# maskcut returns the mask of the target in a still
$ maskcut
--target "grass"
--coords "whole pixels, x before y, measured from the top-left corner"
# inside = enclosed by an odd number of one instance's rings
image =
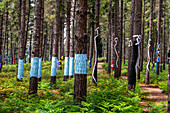
[[[16,82],[16,65],[4,65],[4,66],[0,75],[0,112],[5,113],[17,112],[26,113],[57,113],[74,112],[78,112],[85,113],[83,112],[96,113],[106,113],[110,112],[125,113],[131,113],[135,112],[138,113],[142,113],[144,108],[150,108],[150,106],[143,106],[138,103],[145,98],[146,93],[142,92],[138,84],[135,92],[130,92],[127,95],[127,80],[121,79],[118,80],[104,72],[105,73],[98,73],[98,87],[94,86],[91,81],[91,76],[92,69],[88,68],[87,87],[87,93],[86,102],[82,102],[81,105],[75,105],[73,100],[74,88],[74,79],[69,80],[65,82],[63,80],[64,71],[57,70],[57,77],[56,84],[53,88],[49,85],[50,81],[50,77],[51,67],[50,62],[43,62],[42,69],[42,80],[39,84],[38,95],[28,95],[29,81],[30,68],[30,64],[24,64],[24,75],[23,82]],[[153,113],[156,111],[162,112],[164,110],[164,106],[159,108],[156,106],[152,106],[153,110],[150,112]],[[126,66],[122,67],[122,72],[126,73],[127,69],[127,63]]]

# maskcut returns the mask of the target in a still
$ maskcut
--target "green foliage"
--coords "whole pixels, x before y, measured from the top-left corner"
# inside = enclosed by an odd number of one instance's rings
[[[138,85],[135,92],[130,92],[127,95],[127,81],[123,79],[118,79],[120,80],[115,79],[111,76],[109,76],[105,73],[99,73],[98,76],[99,77],[98,82],[98,87],[94,86],[91,81],[91,76],[87,76],[88,90],[87,95],[86,102],[83,102],[79,105],[74,104],[73,98],[74,90],[74,81],[73,79],[63,82],[63,74],[64,74],[63,70],[57,72],[58,77],[56,81],[56,85],[52,88],[49,83],[50,81],[50,62],[43,63],[42,68],[42,80],[39,85],[38,95],[28,95],[29,79],[29,68],[30,64],[25,64],[24,67],[25,67],[24,72],[24,77],[23,82],[16,82],[16,75],[11,68],[16,68],[16,65],[12,66],[6,65],[0,74],[5,76],[1,78],[0,87],[0,112],[6,112],[4,113],[13,112],[36,113],[43,112],[41,113],[54,112],[60,113],[65,112],[92,112],[96,113],[109,112],[113,112],[124,113],[133,112],[142,113],[145,107],[139,104],[145,94],[140,89]],[[88,69],[89,75],[93,69]],[[161,110],[158,108],[153,109],[159,111]],[[9,67],[9,70],[5,69]],[[12,77],[12,73],[14,74]]]

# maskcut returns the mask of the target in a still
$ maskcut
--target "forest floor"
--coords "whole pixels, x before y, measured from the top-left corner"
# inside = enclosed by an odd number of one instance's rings
[[[168,99],[168,95],[162,93],[163,91],[157,86],[154,85],[156,84],[149,84],[147,85],[143,83],[139,83],[139,85],[142,91],[147,92],[145,93],[149,93],[150,94],[146,96],[145,99],[146,100],[143,100],[140,102],[139,103],[144,106],[147,106],[147,104],[154,104],[158,106],[162,105],[164,102],[165,104]],[[98,71],[105,71],[102,66],[103,63],[104,65],[104,62],[99,62],[98,65]],[[150,112],[149,111],[154,109],[152,108],[148,108],[150,109],[146,108],[144,108],[142,109],[146,112]],[[122,76],[123,79],[128,80],[128,77],[126,76]],[[167,109],[167,105],[166,103],[166,107]]]

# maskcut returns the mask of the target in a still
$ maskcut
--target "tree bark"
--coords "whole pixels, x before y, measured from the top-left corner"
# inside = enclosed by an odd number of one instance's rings
[[[26,64],[26,54],[25,56],[26,51],[26,47],[28,35],[29,25],[30,20],[30,16],[31,4],[31,0],[29,0],[29,1],[28,5],[29,3],[28,8],[28,15],[27,13],[28,17],[27,15],[27,20],[26,33],[25,40],[24,43],[25,41],[24,48],[25,46],[24,50],[25,62]]]
[[[163,70],[165,70],[165,59],[166,49],[165,45],[166,46],[165,42],[166,36],[166,26],[165,25],[166,23],[164,18],[164,37],[163,35],[164,39],[164,48],[163,61]]]
[[[44,27],[44,0],[42,0],[41,3],[41,18],[40,22],[41,20],[40,31],[40,39],[39,52],[39,63],[38,76],[38,81],[41,81],[41,72],[42,60],[42,56],[43,50],[42,52],[43,40],[43,35],[44,37],[43,33],[44,29],[43,31]]]
[[[97,41],[95,49],[97,50],[96,52],[95,50],[95,57],[92,58],[95,60],[92,60],[96,62],[92,65],[95,65],[93,67],[93,71],[94,69],[92,76],[92,84],[93,82],[96,86],[97,84],[97,68],[98,60],[97,59],[99,51],[98,53],[98,51],[98,47],[100,42],[100,38],[99,34],[100,30],[99,31],[100,27],[99,29],[99,23],[100,9],[100,0],[96,0],[96,4],[95,17],[95,30],[96,32],[95,33],[96,43]]]
[[[72,20],[71,27],[71,33],[70,46],[70,60],[69,58],[70,62],[69,67],[70,65],[69,70],[69,77],[70,79],[73,78],[73,74],[74,60],[74,38],[75,34],[74,31],[74,27],[75,13],[76,4],[76,0],[73,0],[72,11],[72,18],[71,22]]]
[[[130,26],[130,30],[129,43],[129,48],[128,52],[129,50],[128,59],[128,79],[130,75],[130,71],[132,56],[132,43],[133,39],[131,38],[133,38],[133,34],[134,22],[135,8],[135,0],[132,0],[131,9],[131,15]]]
[[[139,60],[138,56],[139,56],[138,54],[139,50],[138,52],[139,48],[139,43],[141,42],[137,42],[141,40],[139,39],[141,36],[141,22],[142,6],[142,0],[135,0],[135,18],[134,29],[134,33],[135,35],[133,37],[133,53],[131,65],[129,80],[128,85],[128,90],[134,89],[135,91],[136,81],[136,75],[137,69],[136,67],[137,59]]]
[[[74,87],[74,98],[75,102],[80,102],[86,100],[87,84],[87,0],[78,0],[77,2],[76,15],[77,13],[76,24],[76,38],[75,36],[76,44],[76,48],[75,63],[75,70]]]
[[[162,4],[162,0],[158,0],[159,4],[158,17],[157,30],[158,32],[157,37],[158,35],[157,40],[157,54],[158,52],[157,57],[157,67],[156,74],[159,75],[160,67],[160,61],[161,57],[160,59],[161,56],[160,55],[161,53],[160,48],[161,50],[160,45],[161,31],[161,16]]]
[[[29,90],[29,94],[33,94],[37,93],[38,79],[38,75],[39,59],[39,53],[40,39],[41,23],[41,10],[42,0],[35,0],[35,6],[34,15],[35,13],[34,20],[34,29],[33,44],[32,53],[31,68],[30,75]]]
[[[3,24],[3,14],[0,14],[0,50],[2,50],[2,38]],[[2,51],[0,51],[0,73],[1,71],[3,62],[2,55]],[[0,13],[2,13],[1,11]],[[0,1],[1,3],[1,0]]]
[[[69,77],[69,50],[70,48],[69,47],[70,43],[69,45],[70,41],[70,19],[71,5],[71,0],[67,0],[67,22],[66,20],[67,24],[66,35],[66,39],[65,54],[65,62],[64,73],[64,77],[63,81],[67,81],[67,80]]]
[[[126,57],[126,5],[125,3],[124,12],[125,12],[124,15],[124,63],[125,65]]]
[[[32,39],[33,31],[31,31],[30,38],[30,42],[29,55],[29,63],[31,63],[31,55],[32,43]]]
[[[149,84],[149,78],[150,64],[151,58],[150,54],[151,50],[152,36],[152,32],[153,18],[153,0],[151,0],[150,3],[151,4],[150,9],[150,18],[149,31],[149,36],[148,45],[148,49],[147,62],[146,76],[145,84]]]
[[[115,63],[114,68],[115,70],[114,77],[117,78],[119,77],[119,73],[118,68],[119,70],[119,65],[118,64],[120,63],[118,63],[120,59],[119,60],[119,56],[118,49],[120,40],[119,39],[119,1],[117,0],[115,0],[115,6],[114,21],[114,28],[115,26],[114,31],[115,35],[114,39],[114,43],[115,57],[115,61],[114,65]]]
[[[11,31],[11,41],[10,39],[11,43],[11,64],[13,64],[13,46],[12,41],[13,37],[13,33]]]
[[[94,46],[94,28],[95,30],[94,26],[95,22],[94,21],[94,17],[93,15],[92,22],[91,34],[91,38],[90,51],[90,55],[89,60],[90,58],[89,67],[90,69],[92,66],[93,50]],[[95,9],[93,4],[92,10],[92,14],[95,14]]]
[[[18,68],[17,79],[18,81],[22,80],[23,76],[24,62],[24,45],[25,31],[25,18],[26,4],[26,0],[22,0],[21,7],[21,23],[20,32],[20,36],[18,42],[18,48],[19,46],[18,51],[18,59],[19,57],[18,62]]]
[[[112,0],[110,0],[110,4],[109,13],[109,23],[108,27],[109,31],[108,38],[108,72],[110,75],[111,71],[111,35],[112,37],[111,32],[111,19],[112,15],[111,14],[112,10],[111,12],[112,8]]]
[[[123,0],[121,0],[121,14],[120,27],[120,39],[119,52],[119,65],[118,72],[119,70],[118,74],[120,78],[121,75],[121,71],[122,63],[122,46],[123,40],[122,42],[123,38]]]
[[[54,36],[53,43],[52,60],[51,72],[51,76],[50,83],[51,85],[56,84],[56,80],[57,68],[57,64],[58,50],[58,45],[59,33],[59,29],[58,25],[59,27],[60,17],[59,4],[59,0],[56,0],[55,13],[54,29]]]

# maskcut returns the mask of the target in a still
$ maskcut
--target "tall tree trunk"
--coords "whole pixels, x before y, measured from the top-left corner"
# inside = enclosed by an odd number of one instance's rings
[[[166,21],[164,18],[164,37],[163,35],[164,39],[164,43],[163,41],[164,45],[164,49],[163,60],[163,70],[165,70],[165,58],[166,50],[165,46],[166,46],[165,42],[166,36],[166,29],[165,22],[166,24],[165,20]]]
[[[37,93],[38,81],[38,71],[39,67],[38,69],[39,65],[39,53],[40,39],[41,23],[41,10],[42,0],[35,0],[35,6],[34,15],[35,13],[34,20],[34,28],[33,45],[32,52],[31,67],[30,75],[29,90],[29,94],[33,94]]]
[[[72,18],[71,22],[72,20],[71,27],[71,33],[70,46],[70,60],[69,58],[70,62],[69,67],[70,65],[69,70],[69,78],[73,78],[73,74],[74,60],[74,35],[75,37],[74,31],[74,27],[75,13],[76,4],[76,0],[73,0],[72,11]]]
[[[27,13],[28,17],[27,15],[27,20],[26,33],[25,40],[24,43],[25,41],[24,48],[25,46],[24,50],[25,62],[26,64],[26,53],[25,55],[26,51],[27,48],[26,47],[28,35],[29,25],[30,20],[30,16],[31,4],[31,0],[29,0],[29,1],[28,5],[29,3],[28,8],[28,15]]]
[[[13,37],[13,33],[11,31],[11,41],[10,39],[11,43],[11,64],[13,64],[13,46],[12,41]]]
[[[169,40],[168,47],[167,56],[168,70],[168,85],[167,83],[168,89],[168,104],[167,113],[169,113],[170,111],[170,31],[169,34]],[[170,15],[170,0],[169,1],[169,17]],[[169,30],[170,28],[170,17],[169,19]]]
[[[47,53],[47,47],[48,37],[48,33],[47,22],[45,22],[46,26],[46,32],[45,30],[46,34],[44,36],[44,50],[43,53],[44,51],[43,56],[43,61],[46,61]]]
[[[125,2],[124,13],[124,63],[125,65],[126,57],[126,30],[125,32],[126,28],[126,4]]]
[[[96,27],[95,32],[96,30],[95,35],[94,39],[95,38],[94,41],[95,48],[94,51],[95,49],[95,55],[94,53],[95,57],[93,57],[94,61],[93,59],[94,63],[93,66],[92,81],[94,83],[97,85],[97,69],[98,59],[97,59],[99,51],[98,53],[98,45],[100,44],[97,44],[100,43],[100,39],[99,32],[100,31],[99,28],[99,23],[100,9],[100,0],[96,0],[96,4],[95,17],[95,29]],[[96,38],[96,41],[95,41],[95,40]],[[98,42],[96,43],[95,43],[96,42]]]
[[[139,54],[138,56],[139,50],[139,46],[141,35],[141,22],[142,6],[142,0],[135,0],[135,17],[134,30],[134,34],[136,35],[133,35],[133,51],[131,65],[129,80],[128,85],[128,90],[134,89],[135,90],[136,82],[136,78],[137,66],[136,68],[137,64],[136,65],[138,59],[138,63],[139,61],[139,56],[138,58]]]
[[[32,39],[33,31],[31,31],[30,38],[30,42],[29,55],[29,63],[31,63],[31,55],[32,43]]]
[[[128,57],[128,79],[130,79],[130,70],[132,58],[132,46],[133,42],[132,44],[133,38],[133,33],[134,23],[135,9],[135,0],[132,0],[131,9],[131,13],[130,26],[130,32],[129,41],[129,45],[128,54],[129,52]]]
[[[78,0],[77,2],[76,15],[77,13],[76,24],[76,38],[75,36],[76,43],[76,47],[75,62],[75,70],[74,87],[74,98],[75,102],[79,102],[84,101],[86,97],[87,87],[87,0]]]
[[[115,8],[115,2],[112,6],[112,11],[111,15],[112,13],[111,18],[112,18],[111,21],[112,21],[111,23],[112,29],[111,27],[112,30],[110,37],[111,35],[111,41],[110,39],[111,45],[111,69],[113,72],[114,68],[114,64],[115,60],[114,62],[115,58],[114,56],[115,56],[114,42],[115,33],[114,29],[115,31],[115,24],[113,23],[115,23],[114,19],[115,21],[114,14],[115,16],[115,11],[114,6]]]
[[[94,26],[95,22],[94,21],[94,17],[93,15],[92,21],[91,25],[92,23],[91,34],[91,38],[90,51],[90,55],[89,60],[90,58],[89,67],[90,69],[92,66],[92,59],[93,55],[94,41],[94,28],[95,30]],[[92,14],[95,14],[95,9],[93,4],[92,10]]]
[[[18,59],[19,57],[18,62],[18,67],[17,80],[20,81],[23,77],[24,63],[24,45],[25,31],[25,16],[26,4],[26,0],[22,0],[21,3],[22,1],[21,6],[21,23],[20,32],[20,36],[18,42],[18,48],[19,46],[18,51]]]
[[[52,62],[51,71],[51,75],[50,84],[53,85],[51,84],[56,84],[56,80],[57,68],[57,63],[58,49],[58,43],[59,33],[59,29],[58,25],[59,27],[60,17],[59,4],[59,0],[56,0],[55,13],[54,29],[54,33],[53,46]]]
[[[160,65],[159,67],[160,63],[160,58],[161,60],[160,56],[161,52],[160,53],[161,46],[160,48],[161,44],[160,46],[161,31],[161,16],[162,4],[162,0],[158,0],[159,4],[158,16],[158,20],[157,27],[158,34],[157,37],[158,35],[157,39],[157,43],[158,41],[157,46],[157,67],[156,74],[159,75]]]
[[[110,0],[110,4],[109,13],[109,22],[108,27],[109,31],[108,38],[108,72],[110,75],[111,71],[111,35],[112,37],[111,32],[111,19],[112,15],[111,14],[112,10],[111,12],[112,8],[112,0]]]
[[[52,29],[50,31],[50,37],[49,50],[49,61],[51,61],[52,55],[52,51],[53,39],[53,26]]]
[[[118,71],[119,78],[121,76],[121,72],[122,62],[122,46],[123,40],[122,42],[123,38],[123,0],[121,0],[121,14],[120,27],[120,39],[119,52],[119,69],[118,67],[119,73]]]
[[[151,0],[150,3],[151,4],[150,9],[150,19],[149,30],[149,34],[148,47],[147,61],[146,77],[145,84],[149,84],[149,78],[150,64],[151,58],[150,54],[151,50],[152,36],[152,32],[153,18],[153,0]]]
[[[41,74],[42,60],[42,56],[43,50],[42,52],[43,40],[43,35],[44,37],[43,33],[44,29],[43,31],[44,25],[44,0],[42,0],[41,9],[41,24],[40,31],[41,29],[40,34],[40,39],[39,52],[39,63],[38,76],[38,81],[41,81]]]
[[[70,13],[71,9],[70,11],[71,7],[71,0],[67,0],[67,26],[66,35],[66,39],[65,54],[65,60],[64,73],[64,77],[63,81],[67,81],[67,80],[69,77],[69,50],[70,36]]]
[[[2,50],[2,38],[3,24],[3,14],[0,14],[0,50]],[[0,51],[0,72],[2,68],[3,59],[2,58],[2,51]],[[0,0],[0,4],[1,2],[1,0]],[[2,13],[1,11],[0,13]]]
[[[115,70],[114,77],[117,78],[119,77],[119,73],[118,70],[119,66],[118,63],[120,59],[119,58],[118,48],[119,46],[119,39],[118,41],[119,37],[119,28],[118,30],[119,26],[119,1],[117,0],[115,0],[115,6],[114,21],[114,28],[115,26],[114,31],[115,35],[114,39],[114,43],[115,57],[115,63],[114,68]]]

